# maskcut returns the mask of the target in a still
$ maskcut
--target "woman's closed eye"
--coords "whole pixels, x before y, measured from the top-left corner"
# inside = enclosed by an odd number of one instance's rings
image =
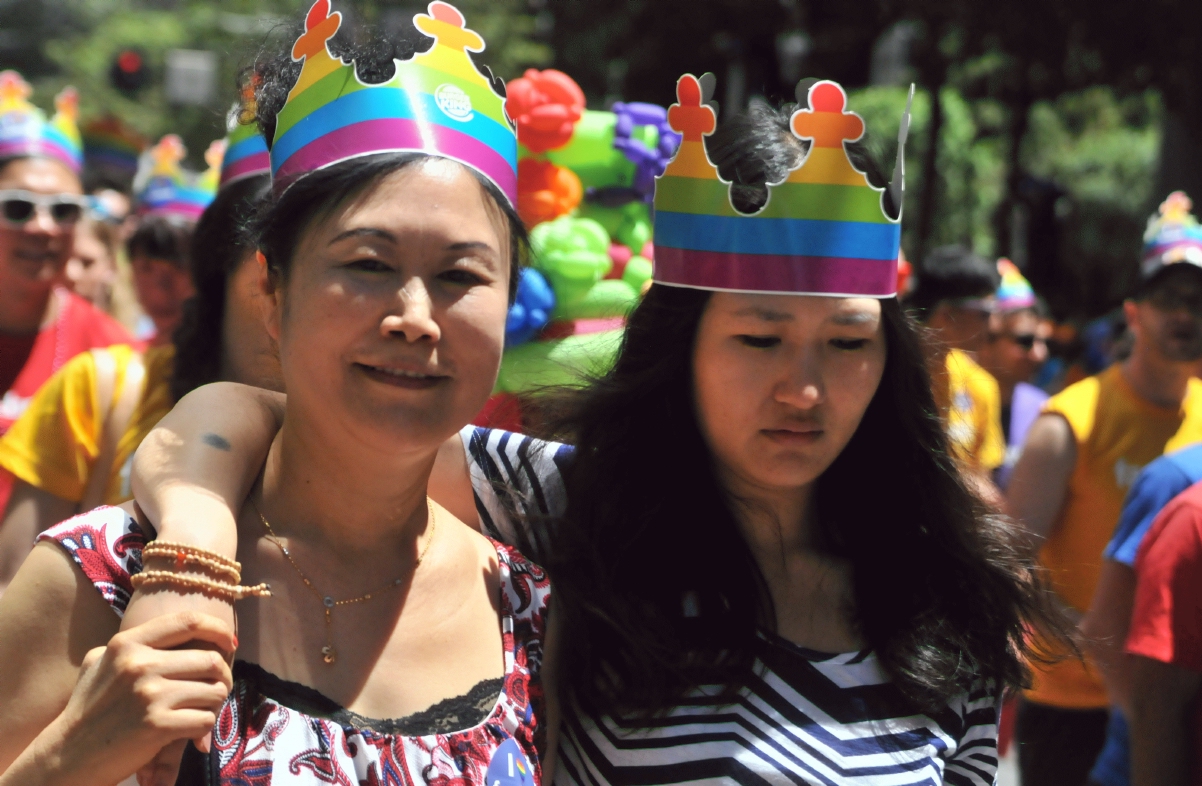
[[[781,337],[773,335],[759,335],[743,334],[736,337],[740,342],[749,347],[760,349],[766,349],[778,346],[781,342]]]
[[[441,273],[438,277],[441,280],[449,283],[467,286],[472,286],[481,285],[489,283],[488,279],[476,272],[467,269],[459,268],[452,268]]]
[[[393,268],[380,259],[372,257],[364,257],[349,262],[344,265],[345,268],[356,271],[377,273],[382,272],[391,272]]]
[[[851,351],[858,350],[867,346],[870,340],[863,338],[836,338],[830,340],[830,345],[840,350]]]

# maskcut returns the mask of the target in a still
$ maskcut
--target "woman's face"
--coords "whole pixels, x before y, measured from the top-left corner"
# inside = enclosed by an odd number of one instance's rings
[[[475,178],[458,163],[432,158],[418,161],[386,176],[355,197],[308,226],[298,241],[286,282],[273,294],[268,329],[279,346],[283,377],[291,412],[296,406],[353,439],[393,451],[403,444],[418,448],[438,445],[470,421],[489,397],[499,368],[508,305],[509,235],[505,216]]]
[[[738,493],[754,493],[756,489],[777,493],[809,485],[831,465],[855,432],[881,380],[887,355],[880,304],[876,299],[714,293],[700,321],[693,356],[695,399],[700,426],[718,465],[719,475]]]

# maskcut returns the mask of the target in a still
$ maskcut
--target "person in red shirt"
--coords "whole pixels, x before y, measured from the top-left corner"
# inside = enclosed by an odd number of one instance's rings
[[[79,133],[75,126],[76,100],[73,91],[64,91],[56,101],[58,113],[51,119],[27,101],[32,89],[15,71],[0,72],[0,436],[17,419],[39,387],[71,357],[90,348],[128,342],[132,339],[120,324],[62,286],[65,266],[72,255],[75,226],[86,210],[79,173],[82,159]],[[13,478],[0,471],[0,507],[7,502]]]
[[[1131,669],[1132,691],[1130,725],[1132,780],[1133,786],[1202,786],[1202,663],[1202,483],[1197,483],[1175,498],[1160,513],[1141,546],[1135,565],[1136,587],[1134,608],[1125,651],[1132,656]]]

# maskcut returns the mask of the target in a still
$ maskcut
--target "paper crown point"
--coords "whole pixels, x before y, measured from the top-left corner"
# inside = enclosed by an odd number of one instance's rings
[[[330,0],[316,0],[307,14],[305,23],[306,32],[300,36],[294,44],[292,51],[292,57],[294,61],[310,58],[325,50],[327,42],[336,34],[341,25],[342,15],[338,12],[331,13]]]
[[[174,177],[180,173],[180,164],[186,157],[187,151],[180,137],[174,134],[167,134],[151,150],[151,156],[153,163],[152,176],[161,176]]]
[[[483,38],[476,32],[466,28],[466,19],[457,8],[441,0],[435,0],[428,5],[428,14],[417,14],[414,18],[414,24],[419,30],[436,39],[435,46],[445,46],[452,49],[476,52],[483,52],[485,45]]]
[[[810,109],[797,110],[791,119],[792,130],[799,138],[811,140],[816,147],[841,147],[845,141],[856,141],[863,136],[865,127],[861,117],[846,111],[847,95],[839,84],[829,81],[820,81],[811,86],[808,96]]]
[[[6,70],[0,73],[0,112],[27,103],[32,94],[32,87],[15,70]]]
[[[79,102],[78,93],[76,89],[72,87],[66,87],[55,97],[55,104],[57,113],[63,117],[68,119],[74,122],[78,116],[78,106]]]
[[[1159,206],[1160,217],[1166,222],[1183,223],[1191,216],[1193,204],[1191,199],[1182,191],[1173,191]]]
[[[672,129],[681,134],[686,142],[700,142],[703,136],[710,134],[715,130],[717,121],[713,108],[702,103],[703,93],[700,80],[692,74],[685,74],[677,81],[677,103],[668,108],[668,122]]]

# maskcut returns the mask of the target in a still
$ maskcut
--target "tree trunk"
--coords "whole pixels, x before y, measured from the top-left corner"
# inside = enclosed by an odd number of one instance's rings
[[[946,68],[940,68],[937,76],[927,88],[931,97],[931,107],[927,135],[927,144],[922,161],[922,186],[919,199],[919,215],[915,241],[913,249],[915,266],[919,269],[930,244],[934,221],[938,208],[939,194],[938,151],[944,115],[940,94],[946,80]]]

